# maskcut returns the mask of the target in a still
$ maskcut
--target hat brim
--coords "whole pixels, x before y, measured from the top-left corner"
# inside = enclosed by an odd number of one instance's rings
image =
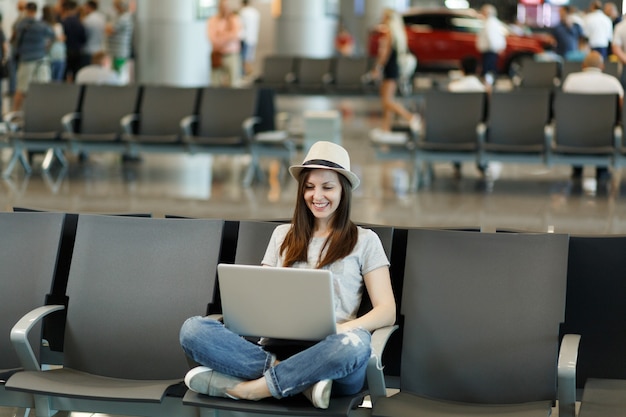
[[[351,185],[352,190],[354,190],[359,186],[360,180],[358,176],[350,171],[344,169],[338,168],[329,167],[324,165],[318,165],[313,164],[309,165],[294,165],[289,167],[289,171],[291,175],[294,179],[298,180],[300,173],[303,169],[320,169],[331,170],[336,172],[342,175],[347,178]]]

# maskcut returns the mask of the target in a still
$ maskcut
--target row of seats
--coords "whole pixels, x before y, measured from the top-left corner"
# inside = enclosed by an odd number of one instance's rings
[[[582,62],[574,61],[566,61],[562,62],[554,61],[537,61],[530,58],[522,61],[520,66],[515,71],[513,78],[514,84],[522,88],[552,88],[560,86],[569,74],[582,71]],[[603,72],[619,78],[621,73],[621,65],[617,62],[609,61],[605,63]]]
[[[495,91],[489,95],[482,93],[456,93],[441,91],[428,91],[419,106],[424,129],[416,134],[409,132],[398,141],[390,141],[376,137],[372,142],[379,158],[396,159],[408,159],[415,163],[414,188],[429,182],[433,163],[472,161],[484,167],[491,161],[544,164],[550,166],[559,164],[592,165],[617,168],[626,164],[626,148],[622,142],[622,121],[626,119],[616,94],[581,94],[545,89],[521,89],[510,91]]]
[[[276,89],[281,92],[314,93],[372,93],[376,91],[376,83],[367,76],[368,72],[373,68],[375,61],[373,57],[359,56],[351,57],[339,56],[331,58],[316,58],[281,55],[269,55],[264,58],[263,63],[262,73],[255,81],[257,85]]]
[[[221,312],[216,275],[217,263],[259,264],[270,236],[278,222],[124,216],[21,212],[0,214],[0,259],[3,264],[0,327],[0,406],[35,408],[38,417],[50,416],[54,410],[80,411],[143,416],[195,416],[199,410],[223,410],[280,415],[460,416],[470,414],[508,415],[521,409],[528,415],[547,415],[557,399],[561,416],[575,416],[576,387],[584,388],[579,417],[621,414],[626,396],[626,337],[624,267],[621,256],[626,238],[622,236],[596,237],[510,231],[483,233],[478,230],[402,229],[389,226],[369,226],[378,234],[391,261],[392,283],[397,301],[399,330],[386,342],[392,329],[372,334],[375,353],[368,369],[369,390],[354,397],[334,397],[328,410],[316,410],[302,397],[251,402],[209,397],[188,392],[181,382],[190,365],[178,343],[178,331],[186,317]],[[400,393],[386,398],[383,373],[393,376],[396,362]],[[373,408],[355,408],[367,392],[372,396]],[[61,361],[46,360],[54,357],[48,350],[59,350]],[[43,320],[44,346],[36,326]],[[46,371],[45,363],[60,365]]]
[[[13,148],[11,157],[3,172],[4,177],[9,176],[17,163],[21,163],[27,173],[32,170],[25,154],[31,152],[48,152],[43,167],[48,168],[54,157],[66,166],[65,153],[117,152],[133,156],[146,152],[172,152],[226,154],[247,154],[253,157],[246,178],[248,184],[257,176],[262,174],[259,167],[259,158],[264,155],[271,155],[282,160],[287,166],[294,151],[294,144],[289,140],[287,132],[277,130],[274,91],[262,88],[190,88],[144,85],[115,86],[50,83],[31,85],[24,104],[24,112],[6,114],[7,131],[0,145]]]

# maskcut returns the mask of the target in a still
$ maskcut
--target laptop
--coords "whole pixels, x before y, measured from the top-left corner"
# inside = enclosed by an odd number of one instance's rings
[[[319,341],[336,331],[332,273],[327,270],[271,267],[227,264],[218,264],[218,276],[224,323],[227,328],[242,336],[262,337],[309,341]]]

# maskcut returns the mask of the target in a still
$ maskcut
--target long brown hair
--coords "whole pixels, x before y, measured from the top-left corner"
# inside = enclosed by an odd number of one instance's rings
[[[352,252],[357,242],[358,236],[357,226],[350,220],[352,189],[349,179],[338,173],[338,177],[342,188],[340,202],[336,210],[333,214],[330,222],[331,232],[324,244],[316,268],[321,268],[343,258]],[[303,169],[300,174],[298,180],[298,192],[292,222],[292,226],[288,232],[280,248],[280,253],[285,255],[284,267],[289,267],[298,262],[307,262],[308,246],[312,236],[315,218],[307,206],[304,198],[305,184],[312,169]]]

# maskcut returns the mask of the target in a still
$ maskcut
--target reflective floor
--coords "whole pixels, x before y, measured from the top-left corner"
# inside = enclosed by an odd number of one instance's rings
[[[290,129],[296,134],[302,132],[303,111],[336,109],[342,113],[342,141],[352,156],[353,170],[362,177],[362,185],[354,194],[353,217],[356,222],[403,226],[462,227],[478,227],[484,230],[506,229],[594,234],[626,234],[626,188],[620,183],[620,172],[614,173],[612,182],[605,186],[596,186],[592,167],[586,167],[584,181],[574,184],[569,178],[570,168],[566,166],[548,167],[538,165],[493,164],[486,179],[482,178],[471,163],[465,163],[461,179],[454,178],[451,164],[437,164],[431,185],[416,192],[407,187],[411,165],[404,161],[378,161],[368,139],[369,131],[380,124],[380,106],[376,96],[327,97],[283,95],[278,98],[278,108],[291,116]],[[118,154],[93,154],[84,163],[70,155],[70,164],[66,171],[54,166],[48,173],[39,169],[41,159],[36,159],[32,176],[26,176],[18,166],[10,178],[0,181],[0,210],[7,211],[20,207],[83,213],[151,213],[156,217],[170,215],[232,219],[266,219],[291,217],[295,195],[295,181],[284,175],[280,181],[258,182],[248,189],[241,185],[248,161],[247,157],[164,154],[145,155],[140,162],[122,163]],[[415,108],[417,99],[405,99],[408,106]],[[2,152],[3,164],[9,159],[9,149]],[[303,156],[300,152],[292,162],[300,162]],[[271,161],[263,160],[266,169]]]

